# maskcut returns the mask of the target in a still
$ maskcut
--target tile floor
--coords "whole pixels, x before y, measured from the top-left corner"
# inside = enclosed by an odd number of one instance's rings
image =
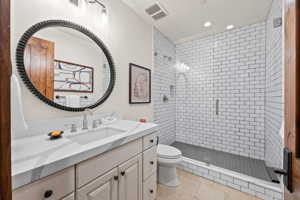
[[[157,200],[259,200],[258,198],[250,196],[250,195],[240,192],[208,180],[191,174],[182,170],[178,170],[179,175],[181,183],[178,187],[174,188],[170,188],[165,186],[159,185],[158,186]]]

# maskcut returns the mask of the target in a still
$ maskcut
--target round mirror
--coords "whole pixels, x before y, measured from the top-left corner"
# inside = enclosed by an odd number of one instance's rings
[[[112,91],[115,83],[115,70],[112,58],[108,50],[101,40],[91,32],[79,25],[67,21],[57,20],[51,20],[38,23],[27,30],[18,43],[16,58],[19,73],[24,82],[33,94],[46,103],[57,108],[69,111],[83,111],[88,108],[91,109],[100,105],[108,98]]]

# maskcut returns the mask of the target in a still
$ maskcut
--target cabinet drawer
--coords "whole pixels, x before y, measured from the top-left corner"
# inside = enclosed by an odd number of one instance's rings
[[[156,174],[153,175],[147,179],[144,183],[143,190],[143,200],[154,200],[156,197],[157,189]]]
[[[71,193],[74,192],[75,184],[75,172],[74,167],[72,167],[57,173],[49,176],[33,183],[18,189],[13,192],[13,200],[39,200],[43,199],[56,200],[61,199]],[[45,194],[46,195],[50,196],[47,198],[45,198]]]
[[[157,146],[153,146],[153,147],[149,149],[143,153],[143,180],[145,180],[155,172],[156,172],[157,168]]]
[[[157,137],[156,133],[154,133],[143,137],[143,150],[144,150],[148,149],[157,144]]]
[[[76,165],[77,181],[77,188],[81,187],[107,172],[108,171],[116,167],[122,163],[123,163],[136,155],[142,152],[142,141],[143,140],[139,139],[108,152],[95,157]]]

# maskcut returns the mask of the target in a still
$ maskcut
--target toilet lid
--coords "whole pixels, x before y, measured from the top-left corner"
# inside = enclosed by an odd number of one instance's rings
[[[162,158],[171,159],[176,159],[181,157],[181,151],[174,147],[166,145],[159,144],[157,150],[158,157]]]

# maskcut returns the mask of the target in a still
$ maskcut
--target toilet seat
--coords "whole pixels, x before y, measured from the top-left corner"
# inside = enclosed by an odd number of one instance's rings
[[[157,154],[159,158],[166,159],[177,159],[181,158],[182,155],[180,150],[177,149],[171,146],[159,144],[157,150]]]

